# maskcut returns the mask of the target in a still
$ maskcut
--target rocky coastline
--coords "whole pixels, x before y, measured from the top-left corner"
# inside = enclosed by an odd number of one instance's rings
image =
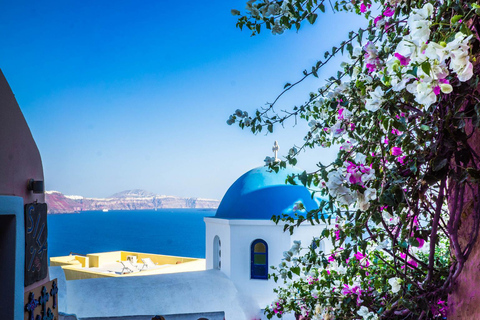
[[[182,208],[203,209],[216,209],[220,202],[220,200],[196,198],[189,198],[154,194],[147,191],[137,189],[135,190],[129,190],[118,193],[106,198],[88,198],[80,196],[73,196],[65,195],[57,191],[46,191],[46,202],[48,206],[48,214],[54,214],[77,213],[84,211],[136,210],[146,210]]]

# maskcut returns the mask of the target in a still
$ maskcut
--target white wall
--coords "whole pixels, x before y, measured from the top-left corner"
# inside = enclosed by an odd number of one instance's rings
[[[254,240],[261,239],[267,243],[268,247],[268,266],[279,266],[284,252],[290,248],[290,239],[289,234],[282,232],[282,226],[275,225],[272,221],[264,220],[238,220],[232,222],[231,228],[232,238],[232,262],[231,260],[232,268],[231,279],[240,290],[252,296],[259,304],[263,308],[274,300],[275,296],[273,289],[276,285],[273,279],[264,280],[260,279],[251,279],[251,245]]]
[[[313,238],[319,236],[325,227],[324,224],[312,226],[309,224],[304,224],[295,230],[294,234],[290,236],[289,232],[283,232],[283,224],[276,225],[275,223],[269,220],[234,220],[211,218],[205,218],[206,226],[206,251],[207,269],[213,268],[213,240],[216,234],[220,237],[222,244],[222,271],[230,278],[240,291],[252,296],[259,304],[262,309],[276,298],[273,290],[277,285],[273,279],[266,280],[250,278],[251,245],[254,240],[261,239],[267,242],[268,248],[268,262],[269,266],[278,266],[281,262],[283,258],[283,252],[290,249],[294,240],[300,240],[303,248],[311,244]],[[331,244],[323,242],[326,250],[331,250]]]
[[[213,245],[215,236],[219,236],[221,243],[221,249],[222,253],[221,258],[221,267],[220,271],[226,275],[230,277],[231,271],[230,254],[231,248],[230,228],[228,220],[223,219],[219,219],[206,217],[204,220],[206,224],[206,269],[213,269]]]

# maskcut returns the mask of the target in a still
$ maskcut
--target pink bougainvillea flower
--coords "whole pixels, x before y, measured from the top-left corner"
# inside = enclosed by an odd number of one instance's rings
[[[419,248],[422,248],[424,246],[425,242],[426,241],[420,238],[416,238],[419,243]]]
[[[400,156],[402,153],[401,147],[392,147],[391,150],[391,154],[395,156]]]
[[[349,126],[350,126],[350,130],[353,131],[355,130],[356,126],[354,123],[350,123]]]
[[[435,86],[433,89],[433,91],[435,95],[439,95],[441,92],[441,90],[440,86]]]
[[[402,157],[398,157],[397,160],[401,165],[404,165],[405,164],[404,161],[406,157],[407,156],[400,156]]]
[[[401,135],[404,133],[395,128],[393,128],[391,132],[392,134],[397,135]]]
[[[333,253],[332,255],[329,256],[328,261],[328,262],[332,262],[335,261],[335,257]]]
[[[414,227],[415,226],[419,226],[419,223],[418,218],[416,215],[413,220]]]
[[[389,17],[393,16],[395,12],[395,10],[391,8],[387,8],[383,13],[384,16]]]
[[[415,260],[411,259],[407,261],[407,266],[408,264],[410,268],[416,267],[415,268],[419,265],[418,264]],[[406,254],[402,253],[401,252],[400,256],[402,259],[407,260]],[[404,269],[405,266],[400,267],[403,269]]]
[[[354,255],[357,260],[360,260],[364,258],[366,256],[364,255],[360,252],[358,252],[355,254]]]
[[[389,143],[389,139],[387,138],[384,139],[384,144],[388,145]]]
[[[377,16],[374,20],[374,25],[376,26],[379,21],[382,20],[383,16],[381,15]]]
[[[340,230],[335,230],[335,232],[336,240],[340,240],[341,239],[340,236]]]
[[[360,6],[360,11],[363,13],[365,13],[367,10],[368,9],[371,7],[371,4],[364,5],[366,4],[362,3]]]
[[[407,260],[407,264],[409,264],[411,266],[416,267],[414,268],[418,267],[418,263],[417,262],[413,260],[409,260],[408,262]]]
[[[376,68],[375,64],[373,64],[367,63],[366,65],[366,69],[367,68],[369,72],[373,72],[377,69]]]
[[[394,56],[398,59],[399,59],[401,65],[406,66],[409,64],[410,60],[410,58],[405,57],[402,55],[398,53],[395,53]]]

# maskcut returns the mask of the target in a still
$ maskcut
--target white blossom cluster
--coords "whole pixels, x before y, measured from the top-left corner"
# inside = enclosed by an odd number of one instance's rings
[[[464,82],[469,80],[473,75],[473,65],[469,58],[469,47],[468,43],[472,36],[467,36],[461,32],[457,32],[453,41],[437,43],[429,40],[431,32],[430,28],[432,24],[430,19],[433,12],[433,6],[428,2],[423,8],[414,10],[407,20],[408,29],[410,33],[402,38],[395,51],[386,62],[386,69],[382,71],[387,76],[384,84],[389,86],[397,92],[405,89],[413,95],[418,104],[428,107],[437,101],[441,92],[446,95],[454,90],[447,79],[451,71],[456,74],[459,81]],[[381,106],[383,91],[377,87],[367,102],[366,108],[371,111],[375,111]],[[446,64],[450,58],[450,64]],[[413,74],[416,68],[416,76]]]

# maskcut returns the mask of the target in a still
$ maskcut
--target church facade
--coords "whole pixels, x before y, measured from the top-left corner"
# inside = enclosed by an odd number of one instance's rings
[[[291,248],[294,240],[300,240],[303,246],[310,245],[314,236],[318,237],[325,226],[321,224],[313,226],[308,223],[300,226],[291,236],[289,232],[283,232],[284,226],[282,222],[276,224],[271,220],[272,216],[282,213],[291,216],[301,212],[296,209],[299,203],[303,204],[307,211],[319,208],[316,200],[312,199],[309,190],[302,186],[285,184],[287,175],[298,174],[302,171],[292,167],[282,170],[277,173],[273,172],[266,167],[260,167],[251,170],[244,174],[231,186],[224,196],[215,216],[204,219],[206,224],[206,262],[207,269],[215,269],[225,274],[235,285],[238,289],[252,297],[261,309],[275,299],[273,288],[277,285],[272,279],[268,279],[268,273],[272,271],[270,267],[279,265],[283,257],[283,252]]]

